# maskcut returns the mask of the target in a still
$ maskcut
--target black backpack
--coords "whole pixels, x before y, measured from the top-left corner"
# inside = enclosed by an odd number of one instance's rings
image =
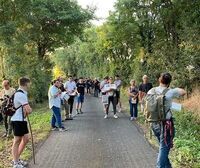
[[[23,106],[21,104],[19,107],[15,108],[14,105],[14,97],[17,92],[25,93],[21,90],[17,90],[14,95],[13,95],[10,97],[6,95],[4,96],[2,106],[2,111],[4,115],[9,116],[13,116],[15,114],[16,110],[17,110]]]

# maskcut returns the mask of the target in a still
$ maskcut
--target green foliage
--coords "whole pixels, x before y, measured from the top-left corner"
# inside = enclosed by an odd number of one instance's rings
[[[26,76],[30,77],[32,84],[31,95],[32,101],[39,102],[43,101],[47,96],[48,85],[52,77],[52,70],[53,66],[48,55],[57,48],[65,46],[65,47],[74,42],[75,37],[81,37],[84,29],[89,25],[89,20],[93,18],[93,9],[84,9],[79,6],[76,1],[62,0],[20,0],[16,1],[6,0],[0,0],[0,76],[0,80],[6,78],[11,79],[14,86],[17,87],[17,79],[21,76]]]
[[[196,168],[200,166],[200,131],[199,122],[195,116],[191,115],[191,113],[186,111],[182,111],[181,113],[176,113],[175,115],[176,119],[175,123],[176,131],[176,137],[174,142],[175,144],[175,148],[172,153],[172,157],[175,164],[182,167],[189,168]]]

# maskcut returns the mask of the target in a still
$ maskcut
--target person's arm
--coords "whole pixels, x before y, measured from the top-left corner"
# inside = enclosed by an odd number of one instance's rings
[[[142,90],[142,85],[140,85],[139,88],[138,99],[139,97],[139,102],[142,102],[143,93]]]
[[[187,93],[186,92],[184,89],[180,88],[176,88],[172,90],[174,90],[174,98],[179,98],[177,97],[183,96]]]
[[[31,113],[32,113],[32,109],[29,104],[25,104],[23,107],[24,117],[25,115],[25,117]]]

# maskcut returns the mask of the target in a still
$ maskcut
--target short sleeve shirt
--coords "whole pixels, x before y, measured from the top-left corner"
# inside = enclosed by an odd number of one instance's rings
[[[79,94],[84,95],[85,91],[85,84],[83,83],[77,83],[77,85],[76,85],[78,93],[81,93]]]
[[[27,120],[24,117],[23,110],[23,105],[24,106],[28,104],[28,101],[27,92],[21,89],[17,89],[20,90],[24,91],[22,92],[24,93],[20,92],[16,92],[14,96],[14,107],[17,108],[20,107],[11,118],[11,121],[22,121]],[[22,106],[21,108],[20,106],[21,106]]]
[[[71,92],[75,90],[76,88],[76,83],[73,81],[69,82],[71,81],[67,81],[64,85],[65,89],[67,89],[68,92]]]
[[[139,87],[139,91],[146,93],[151,89],[152,89],[153,85],[152,87],[152,83],[148,83],[144,84],[140,84]]]
[[[50,87],[48,95],[49,99],[49,107],[50,109],[54,106],[58,108],[62,107],[61,106],[61,97],[59,96],[54,97],[56,96],[54,95],[58,95],[57,94],[59,90],[58,88],[53,85],[53,86]]]

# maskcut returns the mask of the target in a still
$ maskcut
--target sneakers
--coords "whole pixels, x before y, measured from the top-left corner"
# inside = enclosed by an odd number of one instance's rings
[[[63,132],[67,131],[67,129],[63,127],[61,128],[59,128],[59,132]]]
[[[69,119],[72,120],[73,120],[72,114],[69,114]]]
[[[80,114],[83,114],[83,112],[80,108]]]
[[[81,113],[79,112],[77,108],[76,113],[77,115]]]
[[[134,121],[138,118],[133,117],[130,118],[131,121]]]
[[[16,163],[12,162],[13,168],[27,168],[25,167],[29,164],[27,162],[20,160],[19,159],[18,163]]]
[[[121,113],[122,111],[121,107],[120,109],[119,107],[118,112]]]
[[[108,117],[107,113],[104,117],[104,119],[107,119]]]
[[[27,166],[28,164],[29,163],[23,160],[19,160],[19,161],[23,166]]]
[[[116,119],[118,119],[118,116],[115,114],[113,117]]]
[[[56,127],[52,127],[52,129],[50,130],[55,131],[59,128],[55,126]]]

